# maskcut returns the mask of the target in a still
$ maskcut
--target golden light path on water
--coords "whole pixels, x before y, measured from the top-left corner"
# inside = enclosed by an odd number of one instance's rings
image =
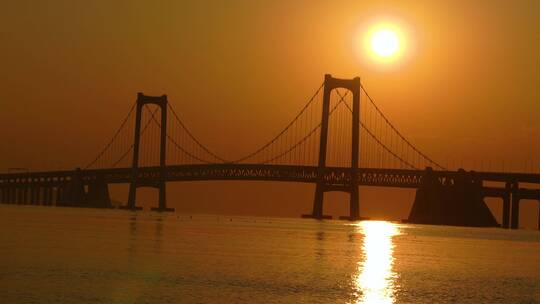
[[[395,303],[394,293],[395,287],[394,281],[396,274],[393,270],[393,236],[398,235],[399,231],[394,224],[382,221],[364,221],[358,224],[359,232],[364,235],[362,250],[364,254],[364,260],[360,261],[358,267],[358,272],[354,280],[358,297],[357,303],[382,304]]]

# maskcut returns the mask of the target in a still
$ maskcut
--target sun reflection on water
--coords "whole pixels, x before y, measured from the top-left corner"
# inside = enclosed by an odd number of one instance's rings
[[[358,224],[359,231],[364,235],[363,246],[364,260],[359,262],[358,269],[358,274],[354,277],[355,288],[357,293],[358,299],[356,303],[367,303],[372,304],[377,303],[386,304],[395,302],[394,294],[396,273],[393,270],[393,244],[392,237],[400,233],[394,224],[382,221],[364,221]]]

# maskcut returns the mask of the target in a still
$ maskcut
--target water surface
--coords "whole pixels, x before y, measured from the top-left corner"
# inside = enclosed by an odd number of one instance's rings
[[[471,228],[413,225],[371,221],[354,223],[338,221],[206,215],[164,214],[107,210],[0,205],[0,303],[540,303],[540,233],[536,231],[514,231],[492,228]]]

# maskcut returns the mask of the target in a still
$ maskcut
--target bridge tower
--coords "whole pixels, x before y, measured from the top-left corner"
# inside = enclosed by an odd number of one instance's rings
[[[129,196],[126,209],[139,210],[143,208],[136,206],[136,191],[138,187],[153,187],[159,189],[159,206],[156,208],[152,208],[152,210],[159,211],[174,211],[174,208],[167,208],[166,203],[166,165],[167,117],[167,96],[163,95],[158,97],[152,96],[147,96],[142,93],[138,93],[137,98],[134,140],[132,166],[132,177],[129,190]],[[156,182],[150,183],[143,183],[139,181],[139,153],[140,147],[141,121],[142,111],[145,104],[154,104],[160,107],[161,117],[160,148],[160,177]]]
[[[340,79],[332,77],[330,74],[325,74],[322,108],[322,115],[320,139],[319,152],[318,169],[319,179],[316,186],[313,208],[312,214],[303,216],[319,219],[332,218],[323,214],[323,200],[325,192],[334,191],[340,191],[350,193],[350,212],[349,216],[340,217],[343,219],[356,220],[360,219],[359,210],[359,192],[356,173],[359,165],[360,115],[360,78],[356,77],[352,79]],[[332,90],[340,88],[348,90],[352,93],[352,99],[353,103],[352,108],[352,142],[351,157],[350,178],[348,183],[338,185],[332,184],[324,179],[326,164],[329,119],[330,111],[330,98]]]

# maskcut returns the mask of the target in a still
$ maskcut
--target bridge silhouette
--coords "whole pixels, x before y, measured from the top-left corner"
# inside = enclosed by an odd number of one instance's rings
[[[483,198],[494,197],[502,199],[502,228],[519,228],[519,206],[522,199],[540,200],[540,190],[525,188],[531,184],[540,184],[540,174],[497,172],[451,171],[435,161],[407,139],[388,119],[368,93],[358,78],[342,80],[325,74],[324,81],[299,112],[277,135],[253,151],[235,159],[225,159],[198,140],[168,102],[166,95],[155,97],[139,93],[135,102],[111,139],[92,161],[82,168],[66,171],[23,172],[0,174],[0,203],[92,207],[111,207],[108,185],[122,183],[130,185],[126,209],[134,210],[141,209],[136,203],[137,187],[157,187],[159,194],[158,206],[151,209],[158,211],[174,211],[166,205],[166,183],[176,181],[242,180],[298,182],[316,184],[312,212],[302,216],[320,219],[332,218],[323,214],[324,192],[337,191],[348,193],[350,197],[349,214],[341,219],[360,220],[359,186],[374,186],[418,189],[415,202],[409,221],[423,223],[477,225],[475,218],[483,213]],[[502,183],[501,187],[486,186],[490,182]],[[448,209],[456,213],[448,220]],[[453,196],[453,201],[447,201],[446,196]]]

